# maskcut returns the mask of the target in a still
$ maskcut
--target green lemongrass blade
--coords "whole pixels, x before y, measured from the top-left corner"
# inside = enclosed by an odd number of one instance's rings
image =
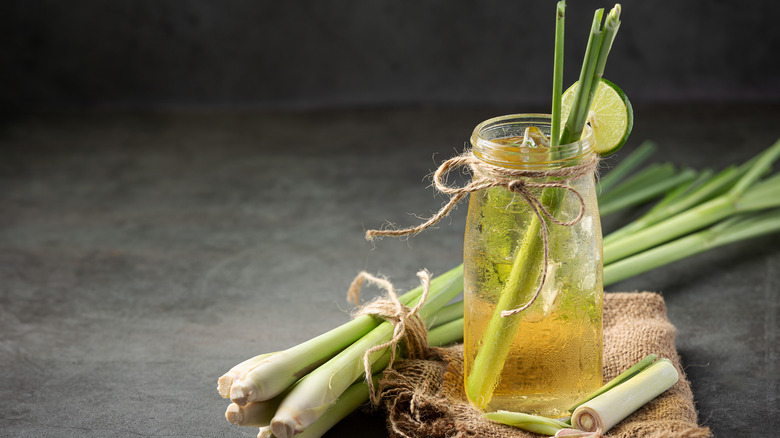
[[[604,285],[608,286],[622,280],[706,251],[723,245],[764,235],[780,232],[780,209],[775,209],[765,212],[736,216],[709,228],[672,241],[657,247],[604,266]]]
[[[644,168],[634,176],[625,181],[618,187],[599,197],[600,203],[607,202],[630,194],[634,191],[661,182],[675,174],[675,167],[670,163],[653,163]]]
[[[464,320],[462,317],[449,322],[435,327],[428,332],[428,341],[429,345],[438,346],[444,346],[463,340]]]
[[[440,310],[430,317],[430,323],[429,327],[435,327],[458,319],[462,319],[464,311],[462,301],[457,301],[441,308]]]
[[[780,174],[777,174],[749,188],[741,197],[737,202],[737,207],[739,211],[744,212],[757,210],[775,207],[780,205]]]
[[[668,359],[660,359],[628,381],[578,407],[572,415],[572,425],[577,429],[589,432],[598,431],[605,433],[623,419],[674,385],[679,379],[679,374],[675,368]]]
[[[705,203],[643,229],[616,241],[609,241],[603,245],[604,261],[605,266],[619,260],[641,252],[713,224],[737,212],[735,203],[728,196],[721,196]]]
[[[780,154],[780,138],[775,143],[766,150],[755,160],[747,171],[729,192],[733,196],[737,196],[741,194],[764,174],[771,166],[773,162],[777,159]]]
[[[615,199],[601,203],[599,209],[601,215],[607,215],[619,210],[645,203],[660,196],[679,185],[692,181],[696,176],[696,172],[691,169],[684,169],[684,170],[669,178],[662,180],[655,184],[647,186]]]
[[[338,327],[305,342],[275,354],[254,367],[239,378],[230,382],[229,395],[232,401],[240,405],[255,401],[268,400],[278,395],[307,373],[334,356],[377,327],[381,323],[378,318],[365,314]],[[398,298],[405,305],[418,301],[423,289],[419,286]],[[223,387],[227,387],[226,383],[219,383]]]
[[[579,406],[588,401],[625,382],[655,362],[658,357],[656,354],[650,354],[616,377],[609,382],[574,405],[568,410],[572,412]]]
[[[704,230],[672,241],[659,246],[622,259],[617,261],[605,264],[603,270],[603,281],[605,287],[623,280],[702,252],[709,249],[709,239],[708,231]]]
[[[571,427],[566,423],[545,417],[522,413],[506,411],[495,411],[497,412],[484,413],[483,416],[489,420],[516,427],[535,433],[551,436],[555,435],[561,429]]]
[[[679,200],[684,195],[692,189],[700,185],[711,176],[711,172],[707,171],[703,171],[693,180],[679,185],[670,191],[647,212],[640,217],[620,228],[611,232],[603,237],[603,242],[610,242],[621,238],[626,235],[639,230],[653,223],[653,218],[656,212],[661,210]]]
[[[718,222],[733,214],[768,208],[778,205],[777,191],[779,187],[776,177],[772,177],[748,189],[735,190],[736,186],[724,194],[619,239],[606,239],[603,244],[604,264],[606,265]],[[750,169],[737,181],[737,185],[746,181],[756,182],[752,177],[745,179],[750,175],[760,175],[766,172],[767,167],[780,153],[780,140],[751,163]]]
[[[599,179],[600,196],[606,195],[613,188],[624,178],[630,174],[652,155],[657,149],[656,145],[651,141],[645,141],[622,160],[603,177]]]
[[[331,406],[336,402],[340,394],[364,374],[363,357],[369,349],[387,342],[392,338],[394,327],[390,322],[383,322],[373,330],[321,366],[312,371],[297,383],[281,404],[272,422],[274,433],[281,438],[288,438],[302,431],[317,419]],[[432,315],[463,290],[462,268],[458,267],[432,280],[429,296],[418,312],[419,316],[428,324]],[[389,347],[372,352],[368,357],[369,362],[373,364],[389,353]]]
[[[733,221],[729,221],[714,230],[715,235],[713,240],[710,245],[711,248],[753,238],[764,235],[780,232],[780,207],[766,211],[737,217],[735,217]]]
[[[590,110],[591,98],[590,94],[591,86],[594,81],[594,74],[602,40],[602,33],[600,29],[603,13],[603,9],[598,9],[595,13],[582,67],[579,80],[579,85],[576,91],[573,103],[568,118],[561,134],[560,144],[567,144],[575,142],[579,140]]]
[[[710,169],[706,169],[699,172],[694,179],[678,185],[676,188],[670,191],[647,212],[643,217],[651,217],[658,214],[662,211],[667,212],[673,208],[677,208],[681,211],[689,207],[677,207],[683,203],[691,202],[686,200],[690,196],[699,191],[700,188],[708,183],[713,177],[713,171]],[[697,204],[702,201],[697,202],[693,202],[693,205]]]
[[[616,35],[620,25],[620,18],[621,8],[620,4],[616,4],[607,16],[602,32],[602,41],[599,48],[598,56],[596,62],[589,93],[591,102],[594,95],[605,70],[607,59]]]
[[[564,40],[565,14],[565,0],[560,0],[557,4],[556,11],[556,15],[554,61],[553,86],[552,95],[551,130],[550,141],[552,146],[558,146],[560,140],[562,95],[563,91],[563,84]]]

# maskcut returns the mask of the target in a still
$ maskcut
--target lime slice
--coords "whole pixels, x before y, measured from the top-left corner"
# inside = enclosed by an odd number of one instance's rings
[[[625,93],[613,83],[602,78],[594,94],[590,113],[587,120],[594,132],[595,151],[602,156],[610,154],[621,148],[628,138],[633,126],[633,112],[632,107]],[[576,81],[562,96],[561,121],[565,123],[573,102],[578,85]]]

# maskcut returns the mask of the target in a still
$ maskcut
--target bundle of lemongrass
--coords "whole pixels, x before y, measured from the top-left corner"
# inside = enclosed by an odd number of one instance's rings
[[[675,168],[671,165],[642,165],[656,148],[650,143],[643,144],[600,180],[600,208],[605,215],[655,199],[661,199],[642,216],[604,238],[604,282],[605,286],[710,249],[733,242],[780,231],[780,174],[770,174],[770,167],[780,154],[780,139],[775,144],[756,157],[739,166],[730,167],[718,172]],[[232,401],[225,416],[233,424],[260,428],[259,436],[292,437],[318,437],[351,412],[368,400],[369,392],[365,379],[363,356],[368,349],[386,342],[393,336],[393,325],[373,316],[365,315],[301,344],[280,352],[259,355],[235,366],[219,379],[218,392]],[[462,340],[463,310],[461,301],[446,305],[462,291],[462,265],[432,280],[428,297],[418,313],[429,329],[427,342],[434,346],[450,344]],[[387,365],[391,353],[385,348],[370,355],[371,371],[377,376]],[[419,287],[399,297],[402,304],[412,307],[419,302],[423,289]]]

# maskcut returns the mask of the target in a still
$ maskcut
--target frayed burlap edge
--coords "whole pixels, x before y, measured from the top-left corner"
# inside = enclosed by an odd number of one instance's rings
[[[624,420],[607,433],[607,437],[634,438],[644,437],[707,438],[712,436],[709,429],[698,426],[692,390],[681,366],[674,342],[676,330],[667,317],[663,298],[655,293],[644,292],[640,293],[609,293],[604,296],[604,378],[606,382],[650,353],[670,359],[680,373],[680,380],[670,389]],[[432,349],[434,356],[424,360],[406,360],[397,364],[395,369],[385,373],[380,383],[383,405],[387,413],[388,429],[392,437],[417,438],[483,437],[490,438],[540,437],[535,434],[486,420],[466,401],[463,385],[463,354],[462,345],[446,348]]]

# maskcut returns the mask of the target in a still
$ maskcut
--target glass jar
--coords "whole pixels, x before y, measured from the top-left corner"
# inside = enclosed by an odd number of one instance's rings
[[[554,417],[567,416],[569,407],[602,385],[602,313],[603,295],[601,229],[593,171],[567,183],[583,197],[584,215],[574,225],[564,226],[545,219],[548,241],[548,262],[544,263],[543,226],[527,199],[504,186],[471,192],[464,243],[464,368],[466,393],[472,404],[484,411],[508,410]],[[482,162],[503,168],[536,171],[554,171],[585,163],[594,158],[592,130],[586,126],[582,139],[575,143],[553,147],[523,143],[523,134],[541,131],[547,137],[550,132],[550,115],[524,114],[498,117],[483,122],[475,128],[471,140],[473,154]],[[583,202],[566,188],[527,188],[558,221],[573,221],[579,214]],[[500,312],[517,308],[533,300],[544,270],[547,278],[533,304],[515,315],[502,317]],[[551,177],[526,179],[534,183],[549,182]]]

